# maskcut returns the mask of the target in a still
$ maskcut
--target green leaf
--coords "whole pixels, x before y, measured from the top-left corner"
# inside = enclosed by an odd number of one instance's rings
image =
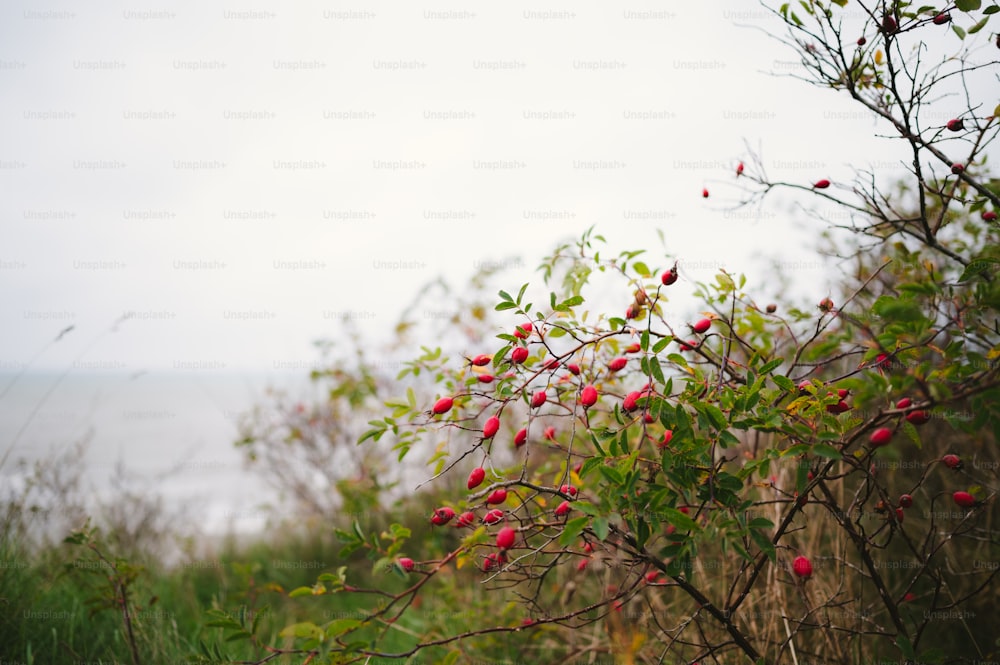
[[[624,478],[618,470],[603,464],[599,469],[600,473],[612,484],[618,486],[624,484]]]
[[[289,593],[289,597],[292,598],[314,595],[312,587],[302,586],[295,589]]]
[[[762,517],[758,517],[753,519],[749,522],[748,527],[752,529],[774,529],[774,524],[771,520]]]
[[[842,453],[837,449],[827,444],[814,444],[811,451],[817,456],[829,459],[842,459]]]
[[[758,371],[758,375],[766,375],[779,366],[784,362],[784,358],[777,358],[770,361],[761,367]]]
[[[601,541],[605,541],[607,539],[610,529],[609,523],[607,517],[601,517],[593,519],[592,528],[595,534]]]
[[[278,634],[282,637],[292,637],[320,639],[324,637],[323,631],[316,624],[309,622],[300,622],[286,627]]]
[[[951,24],[952,31],[956,33],[960,39],[964,39],[966,35],[965,31],[953,22]]]
[[[520,290],[516,299],[516,303],[520,304],[522,300],[522,298],[528,286],[528,283],[525,283],[520,289]]]
[[[984,18],[968,29],[967,34],[974,34],[980,31],[985,27],[989,20],[989,16],[985,16]]]
[[[362,625],[363,622],[357,619],[348,619],[337,619],[332,621],[327,625],[326,632],[326,636],[330,638],[336,638]]]
[[[984,272],[989,268],[991,264],[1000,264],[1000,259],[989,257],[980,257],[971,261],[964,270],[958,281],[963,282],[968,280],[975,276]]]
[[[786,377],[782,375],[772,375],[771,379],[777,386],[783,390],[790,392],[795,392],[795,384],[791,380]]]
[[[664,507],[659,510],[667,522],[675,526],[678,530],[693,531],[697,530],[697,523],[690,517],[679,510],[671,507]]]
[[[662,338],[656,342],[653,346],[652,350],[654,354],[658,354],[664,350],[670,343],[672,341],[671,338]]]
[[[995,5],[991,5],[991,6],[986,8],[983,13],[988,16],[996,13],[1000,10],[1000,6]]]
[[[899,635],[895,642],[900,651],[902,656],[906,659],[913,659],[915,655],[912,644],[905,636]]]
[[[510,295],[510,294],[503,290],[500,290],[499,293],[500,298],[504,300],[504,301],[513,302],[513,298]]]
[[[773,563],[776,559],[776,554],[774,545],[768,537],[760,531],[756,529],[752,529],[749,531],[751,538],[761,551],[766,553],[766,554]]]
[[[649,278],[651,275],[650,269],[648,267],[645,263],[637,261],[633,264],[633,268],[640,276]]]
[[[495,307],[495,311],[503,311],[511,309],[515,309],[517,306],[515,303],[508,301],[498,303]]]
[[[956,0],[955,4],[956,8],[964,12],[968,12],[976,10],[981,8],[981,0]]]
[[[589,517],[580,517],[569,520],[565,525],[559,539],[559,544],[565,548],[574,543],[588,523],[590,519]]]

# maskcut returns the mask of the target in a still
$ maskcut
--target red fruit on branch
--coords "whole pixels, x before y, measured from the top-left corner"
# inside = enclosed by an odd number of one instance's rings
[[[514,444],[516,448],[522,447],[526,441],[527,435],[527,431],[525,428],[521,428],[516,434],[514,438]]]
[[[580,572],[584,571],[587,567],[589,560],[590,559],[582,559],[577,565],[577,571],[581,571]]]
[[[681,350],[685,351],[689,351],[693,350],[698,347],[698,342],[695,340],[689,340],[685,342],[681,341],[678,342]]]
[[[564,484],[560,486],[560,492],[565,495],[572,497],[576,497],[578,493],[578,489],[574,486],[568,484]]]
[[[838,414],[843,413],[850,410],[851,407],[843,400],[840,400],[837,404],[833,404],[827,405],[826,410],[830,413],[834,414]]]
[[[487,512],[483,519],[483,523],[487,525],[492,525],[498,523],[502,521],[504,517],[504,512],[499,509],[494,509]]]
[[[446,524],[455,517],[455,511],[449,507],[441,507],[435,510],[431,518],[431,523],[438,526],[441,526]]]
[[[483,438],[488,439],[493,438],[498,431],[500,426],[500,419],[496,416],[491,416],[485,423],[483,429]]]
[[[641,345],[638,343],[633,343],[626,347],[624,350],[625,353],[637,353],[641,351]]]
[[[592,406],[597,402],[598,396],[597,389],[592,385],[586,385],[581,392],[580,402],[586,409]]]
[[[492,553],[487,555],[484,559],[482,564],[482,568],[483,572],[490,572],[497,568],[501,565],[500,559],[496,553]]]
[[[514,336],[520,339],[524,339],[528,337],[533,330],[533,326],[531,322],[526,322],[515,327]]]
[[[508,491],[504,488],[497,488],[486,498],[487,504],[494,505],[504,503],[507,499]]]
[[[522,363],[528,358],[529,352],[526,347],[515,347],[511,353],[511,360],[514,364],[518,364]]]
[[[891,441],[893,434],[892,430],[883,426],[873,432],[870,437],[870,443],[873,449],[886,445]]]
[[[998,217],[997,212],[991,210],[987,210],[982,213],[982,218],[984,221],[991,222],[996,221]]]
[[[543,389],[534,393],[531,399],[530,403],[532,408],[538,408],[545,404],[547,400],[547,394]]]
[[[477,380],[482,383],[488,384],[493,382],[495,378],[492,374],[479,374],[477,376]]]
[[[924,410],[915,410],[905,415],[907,421],[914,425],[922,425],[927,423],[931,418],[930,413]]]
[[[670,269],[662,274],[661,279],[662,284],[668,286],[673,284],[677,281],[678,277],[676,265]]]
[[[813,188],[818,189],[824,189],[829,187],[831,183],[828,179],[821,179],[813,184]]]
[[[953,454],[949,454],[942,457],[942,462],[947,466],[952,469],[956,469],[957,470],[962,468],[963,464],[959,456]]]
[[[409,572],[413,570],[414,566],[414,562],[411,558],[405,557],[401,557],[397,560],[399,565],[404,571]]]
[[[544,438],[548,440],[554,440],[555,436],[555,429],[552,425],[544,429],[543,434]]]
[[[956,491],[953,495],[954,502],[959,506],[965,508],[970,508],[975,506],[978,503],[973,495],[964,491]]]
[[[499,549],[504,550],[510,549],[514,544],[516,537],[516,533],[514,529],[510,527],[503,527],[496,536],[496,544]]]
[[[556,508],[555,513],[556,516],[563,516],[570,512],[571,508],[571,505],[569,501],[564,501]]]
[[[797,556],[793,562],[793,572],[799,577],[806,579],[810,578],[813,572],[813,568],[810,560],[804,556]]]
[[[664,433],[657,445],[660,450],[668,446],[673,436],[673,431],[668,429]]]
[[[433,413],[439,415],[446,413],[453,407],[454,400],[450,397],[442,397],[434,405],[432,409]]]
[[[910,508],[913,504],[913,497],[909,494],[902,494],[899,499],[898,503],[901,508]]]
[[[626,395],[621,406],[625,412],[629,412],[634,411],[637,407],[637,400],[643,395],[638,391],[632,391]]]
[[[458,516],[456,523],[456,527],[460,527],[471,526],[475,519],[475,514],[471,511],[467,511]]]
[[[567,369],[574,375],[578,375],[582,372],[578,364],[572,363],[567,364]]]
[[[828,298],[824,298],[820,301],[818,306],[821,311],[826,312],[831,312],[834,308],[834,304],[832,300]]]
[[[951,172],[957,175],[963,173],[965,169],[964,165],[960,163],[954,163],[951,167]]]
[[[608,364],[609,370],[613,372],[618,371],[624,368],[627,364],[627,359],[623,357],[619,357],[614,359]]]
[[[741,162],[739,162],[736,168],[736,175],[739,176],[743,174],[744,170],[744,164]]]
[[[837,391],[839,399],[845,399],[847,398],[849,394],[849,390],[845,388],[841,388]]]
[[[895,33],[898,29],[898,24],[896,20],[893,16],[886,14],[883,18],[881,26],[882,32],[886,34],[891,34]]]
[[[897,401],[895,405],[896,409],[904,409],[910,406],[912,402],[911,398],[905,397]]]
[[[702,194],[703,198],[708,198],[709,196],[709,192],[706,187],[702,190]]]
[[[900,507],[895,509],[895,513],[896,519],[901,524],[904,520],[904,513],[903,509]]]
[[[946,126],[949,131],[956,132],[962,131],[964,128],[964,121],[960,118],[955,118],[957,119],[952,119],[947,122]]]
[[[555,370],[560,366],[560,362],[555,358],[551,358],[544,363],[543,368],[547,370]]]
[[[943,12],[936,15],[932,20],[935,25],[943,25],[949,23],[951,20],[950,14],[946,12]]]
[[[865,45],[867,41],[865,37],[863,36],[857,40],[857,45],[859,46],[863,46]]]
[[[472,359],[471,363],[476,366],[484,366],[490,364],[492,360],[491,356],[485,354],[481,354]]]
[[[484,468],[476,468],[471,471],[467,481],[467,488],[471,490],[480,485],[485,478],[486,474]]]
[[[626,309],[625,318],[629,320],[633,320],[639,318],[641,310],[633,304]]]
[[[711,319],[703,318],[695,323],[692,327],[694,332],[700,334],[706,332],[710,328],[712,323]]]
[[[808,379],[804,379],[797,386],[799,391],[804,393],[808,391],[812,384]]]

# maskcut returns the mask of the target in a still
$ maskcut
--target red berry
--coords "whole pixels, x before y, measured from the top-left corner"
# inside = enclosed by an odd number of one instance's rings
[[[533,331],[533,326],[531,322],[526,322],[515,327],[514,336],[520,339],[524,339]]]
[[[523,428],[516,433],[514,440],[515,447],[520,447],[526,442],[527,434],[527,429]]]
[[[898,28],[898,24],[894,17],[888,14],[883,17],[881,28],[883,32],[887,34],[892,34],[896,32]]]
[[[955,469],[961,469],[963,465],[961,460],[958,455],[951,454],[947,454],[942,459],[943,463],[950,468]]]
[[[552,425],[548,427],[547,426],[543,432],[544,438],[550,440],[554,440],[555,436],[555,429]]]
[[[488,365],[492,361],[492,357],[488,355],[484,354],[480,354],[475,357],[471,361],[473,365],[478,366],[483,366]]]
[[[694,332],[700,334],[706,332],[710,328],[712,321],[707,318],[703,318],[695,323],[692,327]]]
[[[956,491],[953,495],[953,499],[956,504],[961,507],[966,508],[974,507],[977,503],[975,497],[970,493],[963,491]]]
[[[456,515],[453,509],[449,507],[440,507],[434,511],[431,520],[432,524],[439,526],[446,524]]]
[[[558,368],[560,363],[556,358],[551,358],[544,363],[543,368],[547,370],[554,370]]]
[[[470,526],[474,522],[475,518],[475,514],[471,511],[467,511],[458,516],[456,523],[456,527]]]
[[[844,388],[840,388],[837,392],[838,392],[838,397],[841,399],[846,399],[849,394],[849,390]]]
[[[477,376],[477,380],[482,383],[486,383],[487,384],[493,382],[495,378],[492,374],[479,374]]]
[[[452,408],[454,401],[451,397],[442,397],[433,405],[433,413],[439,415],[446,413]]]
[[[411,572],[414,567],[414,562],[411,558],[405,557],[401,557],[397,560],[399,565],[405,572]]]
[[[842,400],[835,404],[827,405],[826,410],[830,413],[834,414],[838,414],[843,413],[850,410],[850,406],[844,401]]]
[[[493,438],[498,431],[500,426],[500,422],[498,416],[491,416],[485,423],[483,429],[483,438],[488,439]]]
[[[982,212],[982,219],[988,222],[992,222],[997,220],[998,216],[996,212],[991,210]]]
[[[578,489],[572,485],[564,484],[560,486],[560,492],[571,497],[575,497],[578,493]]]
[[[582,548],[585,553],[592,553],[593,551],[593,546],[591,543],[584,541]]]
[[[526,347],[517,347],[512,350],[511,355],[511,360],[514,364],[518,364],[522,363],[528,358],[529,352]]]
[[[870,443],[873,448],[877,448],[888,444],[892,440],[893,432],[889,428],[883,427],[873,431],[870,437]]]
[[[639,391],[632,391],[626,395],[623,401],[622,407],[624,411],[631,412],[637,408],[637,400],[643,396]]]
[[[736,175],[739,176],[744,172],[744,164],[741,162],[739,162],[736,168]]]
[[[482,467],[473,469],[468,478],[467,484],[467,488],[471,490],[480,485],[485,478],[485,471]]]
[[[824,312],[828,312],[834,309],[834,304],[832,300],[828,297],[821,300],[818,306],[820,310]]]
[[[651,413],[646,413],[644,416],[644,421],[648,424],[655,422],[655,420]]]
[[[905,416],[907,421],[915,425],[922,425],[927,423],[931,418],[929,412],[922,410],[916,410],[910,412]]]
[[[510,527],[503,527],[497,535],[496,540],[497,547],[502,550],[510,549],[513,545],[516,537],[516,533],[514,529]]]
[[[675,266],[662,274],[661,279],[662,283],[668,286],[673,284],[677,281],[678,277],[678,273]]]
[[[814,183],[813,187],[817,189],[824,189],[829,187],[831,183],[828,179],[821,179]]]
[[[857,45],[859,46],[863,46],[865,45],[867,41],[865,37],[863,36],[857,40]]]
[[[709,196],[709,191],[706,189],[708,188],[704,188],[702,192],[703,199],[704,198],[708,198]]]
[[[904,520],[904,512],[902,508],[901,507],[895,509],[895,513],[897,521],[901,524]]]
[[[593,385],[586,385],[581,392],[580,403],[586,408],[593,406],[597,401],[598,397],[598,393],[596,389]]]
[[[916,595],[911,592],[909,592],[905,594],[903,598],[903,602],[911,602],[916,599]]]
[[[798,576],[806,579],[810,578],[813,572],[813,568],[809,559],[803,556],[797,556],[793,562],[793,571]]]
[[[897,401],[895,405],[897,409],[904,409],[910,406],[912,402],[910,398],[904,397]]]
[[[505,502],[507,498],[507,490],[504,488],[500,488],[495,490],[488,496],[486,500],[488,504],[493,505],[500,504]]]
[[[952,119],[947,122],[946,126],[949,131],[956,132],[962,131],[964,128],[964,123],[962,119],[956,118],[957,119]]]
[[[798,390],[801,392],[808,392],[808,390],[813,384],[808,380],[806,379],[801,381],[798,385]]]
[[[556,508],[555,513],[556,516],[561,516],[565,515],[571,511],[571,505],[569,501],[564,501]]]
[[[485,557],[483,562],[482,567],[483,572],[489,572],[498,566],[499,561],[496,553],[491,553]]]
[[[494,509],[487,512],[483,519],[484,524],[491,525],[498,523],[503,520],[504,514],[502,510],[498,509]]]
[[[673,434],[672,430],[667,429],[664,433],[661,439],[658,443],[658,447],[662,449],[669,445],[670,441],[672,440]]]
[[[963,173],[965,169],[964,165],[960,163],[956,163],[951,166],[951,172],[957,175]]]
[[[899,499],[899,506],[902,508],[910,508],[913,504],[913,497],[909,494],[902,494]]]
[[[623,357],[619,357],[614,359],[610,362],[608,366],[610,371],[614,372],[623,369],[627,364],[627,359]]]
[[[577,571],[581,571],[585,570],[588,564],[589,559],[582,559],[577,565]]]
[[[638,318],[640,314],[640,309],[633,304],[626,309],[625,315],[626,319],[632,320]]]
[[[645,574],[645,579],[646,583],[655,583],[659,575],[659,571],[653,570]]]
[[[936,15],[932,20],[935,25],[942,25],[946,24],[951,21],[950,13],[944,12]]]
[[[641,345],[638,343],[633,343],[625,348],[624,351],[626,353],[637,353],[641,351]]]
[[[567,364],[567,369],[574,375],[579,375],[581,371],[579,366],[574,363]]]
[[[547,394],[543,389],[534,393],[531,399],[531,407],[536,408],[540,407],[546,403],[547,399]]]
[[[681,341],[679,343],[681,350],[685,351],[689,351],[693,350],[698,347],[698,342],[695,340],[688,340],[687,342]]]

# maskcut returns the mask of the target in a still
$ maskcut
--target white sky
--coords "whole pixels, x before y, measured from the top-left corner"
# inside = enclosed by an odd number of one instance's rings
[[[686,273],[686,290],[721,266],[766,280],[765,264],[751,258],[784,250],[785,261],[816,261],[800,251],[821,229],[776,197],[757,215],[726,213],[737,194],[733,169],[749,144],[762,147],[770,176],[804,181],[847,179],[853,165],[875,164],[884,169],[906,157],[896,144],[871,138],[875,124],[839,94],[770,74],[793,71],[796,56],[759,30],[781,31],[779,23],[748,0],[693,2],[406,3],[262,2],[87,3],[10,0],[0,8],[0,133],[0,372],[33,369],[127,370],[265,370],[316,359],[311,341],[329,334],[345,314],[376,336],[390,327],[421,284],[442,275],[458,286],[484,261],[508,261],[511,287],[541,279],[533,269],[548,249],[596,224],[615,249],[660,248],[654,230],[661,227]],[[794,285],[818,301],[837,277],[811,264],[789,267]],[[666,218],[652,221],[624,219],[625,211],[653,211]],[[45,345],[71,323],[77,329],[57,345]],[[123,312],[142,315],[105,334]],[[655,112],[655,119],[625,119],[628,112]],[[382,161],[417,164],[411,168],[383,169]],[[669,264],[661,252],[646,259],[652,266]],[[565,219],[527,219],[554,211]],[[500,160],[517,168],[483,168]]]

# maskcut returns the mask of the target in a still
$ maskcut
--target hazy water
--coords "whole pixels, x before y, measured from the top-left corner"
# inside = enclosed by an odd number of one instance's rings
[[[115,466],[121,463],[154,492],[163,495],[171,506],[195,503],[198,529],[210,533],[254,531],[264,523],[265,514],[259,507],[275,497],[258,476],[244,467],[242,452],[234,447],[239,419],[256,404],[266,399],[266,389],[270,386],[305,400],[314,392],[305,373],[259,374],[172,372],[129,374],[111,373],[27,374],[18,378],[0,374],[0,457],[14,444],[7,461],[0,470],[0,484],[15,488],[23,479],[16,477],[15,458],[33,461],[56,453],[87,437],[84,477],[95,493],[108,494]]]

